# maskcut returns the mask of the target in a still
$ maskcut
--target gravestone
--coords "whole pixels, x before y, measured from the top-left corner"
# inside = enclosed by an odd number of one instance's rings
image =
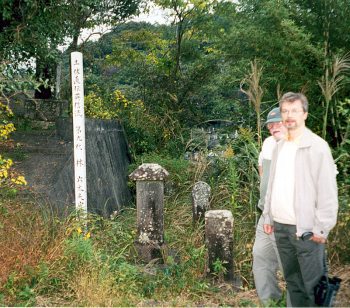
[[[216,262],[221,262],[221,265],[225,268],[224,279],[227,281],[233,281],[234,279],[233,247],[233,217],[231,211],[227,210],[211,210],[206,212],[205,217],[205,240],[208,251],[208,264],[209,274],[213,275],[216,273],[215,266]]]
[[[192,203],[193,221],[195,222],[199,221],[203,221],[204,219],[205,212],[209,209],[210,201],[210,197],[211,189],[210,187],[207,183],[200,181],[196,183],[195,184],[192,190]]]
[[[135,244],[140,259],[145,262],[149,262],[154,259],[158,259],[162,261],[162,251],[164,244],[164,181],[169,175],[167,171],[158,164],[153,164],[145,163],[140,166],[128,176],[136,182],[136,190],[137,198],[136,202],[137,208],[137,234]]]

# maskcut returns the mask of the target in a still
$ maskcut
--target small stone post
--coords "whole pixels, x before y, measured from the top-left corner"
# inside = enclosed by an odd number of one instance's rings
[[[140,258],[145,262],[149,262],[153,259],[162,257],[161,251],[164,243],[164,216],[163,212],[164,204],[164,180],[169,175],[167,171],[158,164],[153,164],[145,163],[140,166],[128,176],[132,179],[136,181],[136,192],[137,198],[136,202],[137,208],[137,237],[135,241],[135,245]]]
[[[204,220],[205,213],[209,208],[209,202],[211,190],[210,186],[206,183],[201,181],[198,181],[194,186],[192,190],[192,206],[193,218],[193,222],[202,221]]]
[[[227,281],[233,281],[234,277],[233,248],[233,217],[231,211],[227,210],[210,210],[205,213],[205,228],[206,244],[208,251],[208,258],[209,256],[208,265],[208,269],[210,274],[216,273],[214,268],[215,262],[220,261],[225,269],[224,278]]]

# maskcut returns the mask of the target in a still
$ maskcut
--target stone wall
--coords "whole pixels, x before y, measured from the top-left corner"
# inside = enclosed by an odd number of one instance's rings
[[[129,203],[131,198],[127,184],[128,168],[131,158],[129,152],[126,138],[123,127],[119,122],[110,120],[86,119],[85,123],[86,129],[86,152],[87,174],[87,189],[88,211],[99,214],[106,217]],[[50,195],[53,200],[66,204],[74,204],[74,181],[73,158],[73,152],[71,152],[66,161],[57,172],[53,180],[53,188],[50,192]],[[66,141],[73,141],[72,118],[59,118],[56,122],[57,135],[62,139]]]
[[[68,113],[69,105],[68,101],[64,100],[44,99],[34,99],[28,98],[23,94],[18,94],[12,98],[10,102],[10,107],[16,116],[27,119],[31,120],[46,121],[53,122],[59,117],[63,115]]]

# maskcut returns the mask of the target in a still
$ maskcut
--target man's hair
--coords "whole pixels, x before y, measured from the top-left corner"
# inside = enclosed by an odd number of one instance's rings
[[[302,104],[303,110],[304,112],[308,112],[308,101],[305,95],[301,93],[288,92],[284,94],[279,101],[279,105],[280,109],[281,107],[284,102],[288,102],[291,103],[297,100],[300,100]]]

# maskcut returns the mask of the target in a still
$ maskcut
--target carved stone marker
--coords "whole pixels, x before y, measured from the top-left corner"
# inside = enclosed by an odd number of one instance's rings
[[[209,256],[208,264],[209,274],[216,274],[215,266],[217,262],[221,262],[221,264],[225,269],[223,276],[226,281],[233,281],[234,277],[233,252],[233,217],[231,211],[227,210],[210,210],[205,213],[205,228],[206,244],[208,251],[208,258]]]
[[[157,164],[153,164],[145,163],[140,166],[128,176],[132,179],[136,181],[136,193],[137,197],[136,201],[137,207],[137,237],[135,241],[135,246],[142,261],[148,262],[154,259],[162,257],[161,251],[164,244],[164,180],[169,174],[164,168]]]
[[[194,186],[192,190],[192,203],[193,221],[195,222],[199,221],[203,221],[204,219],[205,212],[209,209],[209,202],[211,190],[210,186],[206,183],[201,181],[198,181]]]

